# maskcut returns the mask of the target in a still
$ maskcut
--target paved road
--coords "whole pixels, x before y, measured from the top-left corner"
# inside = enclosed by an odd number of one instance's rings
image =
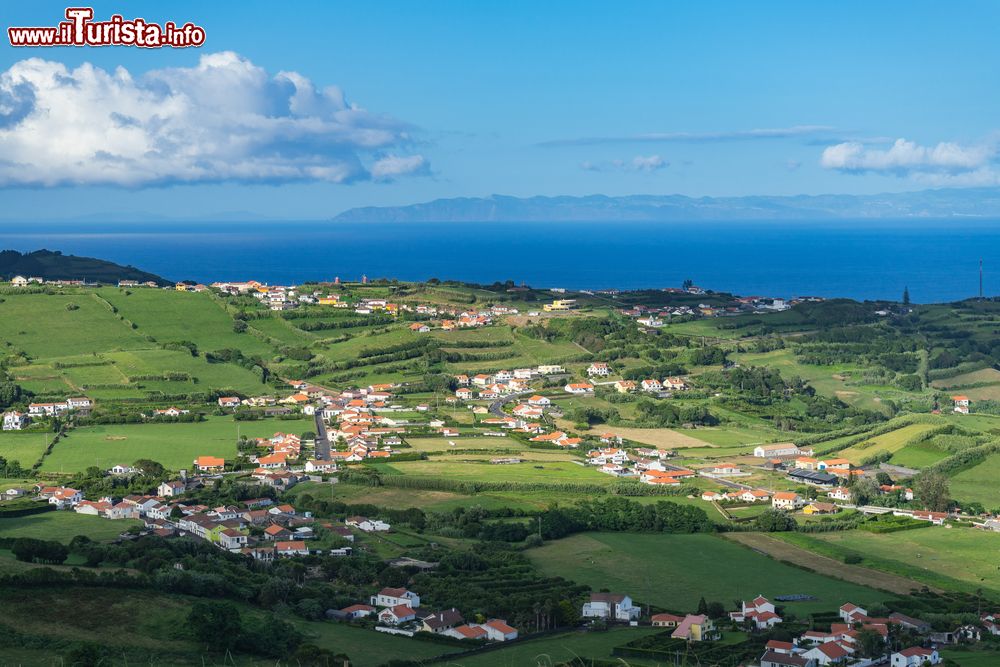
[[[317,460],[330,460],[331,446],[327,430],[320,411],[317,411],[314,416],[316,427],[315,456]]]
[[[503,406],[508,403],[518,400],[520,396],[529,393],[533,393],[533,391],[526,391],[524,392],[516,392],[502,397],[496,400],[489,405],[489,412],[498,417],[505,418],[510,416],[503,411]]]

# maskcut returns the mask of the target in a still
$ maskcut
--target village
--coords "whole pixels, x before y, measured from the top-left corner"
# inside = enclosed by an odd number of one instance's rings
[[[167,392],[122,402],[110,373],[122,361],[112,356],[52,361],[44,371],[69,377],[101,371],[109,380],[72,382],[76,391],[48,392],[18,365],[9,375],[33,389],[3,411],[3,434],[46,444],[34,473],[4,485],[0,510],[35,512],[42,505],[60,514],[121,524],[115,543],[137,543],[147,539],[203,544],[249,568],[315,567],[329,560],[398,563],[412,575],[386,586],[371,581],[322,611],[324,621],[410,642],[432,634],[442,643],[474,647],[538,641],[549,631],[523,611],[500,613],[427,590],[420,573],[435,572],[442,549],[462,551],[492,535],[506,535],[528,562],[545,566],[548,550],[562,548],[546,518],[560,507],[615,500],[638,507],[696,511],[704,529],[727,535],[853,533],[871,528],[873,535],[991,533],[1000,529],[995,509],[968,503],[928,506],[919,467],[878,453],[884,439],[895,451],[924,436],[964,434],[988,406],[971,391],[939,391],[923,414],[851,426],[824,440],[823,430],[785,431],[743,422],[724,382],[730,375],[756,382],[753,355],[702,329],[745,317],[779,317],[801,306],[822,307],[822,299],[717,298],[697,287],[663,290],[664,299],[684,299],[685,305],[655,307],[615,303],[629,294],[546,291],[546,298],[528,302],[516,285],[507,300],[463,306],[371,282],[333,282],[295,287],[268,286],[257,281],[178,285],[163,290],[127,282],[115,288],[45,285],[46,289],[93,290],[98,304],[129,326],[152,331],[137,312],[121,310],[132,298],[186,300],[232,315],[228,346],[252,336],[273,346],[276,363],[189,341],[162,345],[182,367],[126,372],[128,383],[199,384],[191,378],[210,369],[237,377],[253,365],[266,382],[218,383],[210,394]],[[783,579],[734,611],[704,608],[596,578],[570,597],[564,623],[591,631],[655,628],[659,648],[686,646],[723,647],[734,641],[761,666],[939,664],[942,648],[977,645],[994,635],[992,614],[984,611],[974,623],[925,624],[896,609],[805,622],[800,605],[845,603],[804,585],[801,598],[780,599]],[[436,495],[484,514],[469,532],[461,517],[423,504]],[[582,346],[617,337],[642,350],[638,361],[618,353],[592,354]],[[277,344],[275,336],[309,336],[316,354],[296,362],[297,349]],[[351,345],[355,355],[319,361],[328,348]],[[163,444],[141,445],[146,435],[163,432]],[[731,585],[713,599],[735,599],[739,590]],[[436,359],[433,385],[426,380],[427,358]],[[336,499],[338,510],[316,504],[321,497]],[[876,649],[867,639],[873,632],[883,639]],[[34,280],[17,289],[32,297]],[[551,332],[578,337],[562,344]],[[133,441],[144,453],[129,456]],[[622,640],[620,651],[639,650]]]

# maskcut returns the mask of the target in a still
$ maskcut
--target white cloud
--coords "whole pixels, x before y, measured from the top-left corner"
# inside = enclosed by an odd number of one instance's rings
[[[651,173],[669,166],[669,163],[659,155],[651,155],[647,156],[637,155],[628,161],[619,159],[602,162],[585,161],[579,164],[583,170],[599,172],[606,171],[621,171],[642,172]]]
[[[389,155],[376,161],[372,167],[371,174],[375,180],[393,180],[401,176],[427,173],[429,165],[422,155],[403,156]]]
[[[556,139],[541,142],[535,145],[542,147],[554,147],[611,144],[654,143],[706,143],[817,137],[827,137],[836,131],[835,127],[820,125],[796,125],[796,126],[776,128],[756,128],[744,130],[705,132],[664,132],[629,135],[581,137],[566,139]]]
[[[24,185],[107,184],[124,186],[229,181],[259,182],[320,181],[339,183],[425,173],[428,161],[420,155],[382,157],[389,151],[405,150],[412,141],[409,126],[393,118],[368,111],[346,101],[339,87],[319,88],[296,72],[280,72],[273,76],[236,53],[204,54],[195,67],[154,70],[135,78],[122,66],[111,72],[86,63],[72,70],[61,63],[34,58],[17,62],[0,75],[0,186]]]
[[[997,156],[997,147],[992,141],[970,146],[964,146],[949,142],[941,142],[934,146],[926,147],[905,139],[897,139],[888,149],[872,148],[860,142],[846,142],[827,147],[822,153],[820,164],[825,168],[848,172],[886,172],[900,175],[919,174],[961,174],[984,170]]]

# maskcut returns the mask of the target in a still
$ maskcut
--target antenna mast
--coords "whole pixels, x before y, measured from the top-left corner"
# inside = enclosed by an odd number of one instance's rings
[[[983,261],[984,260],[980,259],[979,264],[979,297],[981,301],[983,298]]]

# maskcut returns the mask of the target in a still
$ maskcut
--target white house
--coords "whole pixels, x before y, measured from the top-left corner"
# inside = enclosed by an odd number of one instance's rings
[[[585,383],[572,383],[565,385],[564,390],[568,393],[576,395],[586,395],[593,394],[594,390],[593,384]]]
[[[174,497],[183,494],[186,490],[186,483],[178,480],[162,482],[157,488],[157,495],[164,497]]]
[[[504,619],[491,619],[484,623],[479,625],[487,634],[487,640],[501,642],[515,640],[518,636],[518,631],[514,628],[508,625]]]
[[[320,472],[318,473],[335,472],[338,468],[336,462],[331,461],[307,460],[304,468],[306,472]]]
[[[911,647],[892,654],[890,663],[892,667],[921,667],[926,663],[933,665],[940,664],[942,661],[938,653],[935,649],[920,647]]]
[[[419,608],[420,604],[420,598],[418,594],[405,588],[395,588],[387,587],[382,589],[375,595],[371,596],[371,604],[378,607],[392,607],[402,605],[414,608]]]
[[[808,455],[812,455],[812,450],[802,450],[793,443],[775,443],[777,444],[759,445],[753,451],[753,455],[760,458],[783,457],[789,456]]]
[[[398,605],[387,608],[379,612],[378,617],[379,621],[391,625],[399,625],[416,619],[416,614],[408,605]]]
[[[52,416],[64,412],[70,408],[66,402],[54,402],[52,403],[33,403],[29,404],[29,415],[39,415]]]
[[[26,414],[15,411],[8,411],[3,414],[3,420],[2,429],[6,431],[13,430],[21,430],[30,423],[30,419]]]
[[[663,386],[658,380],[654,379],[646,379],[641,382],[641,390],[648,392],[659,392],[663,390]]]
[[[593,362],[587,369],[587,373],[589,377],[598,376],[602,377],[610,375],[611,371],[608,364],[604,362]]]
[[[804,502],[802,498],[797,494],[793,492],[776,492],[772,498],[772,506],[779,509],[792,510],[798,509]]]
[[[64,509],[71,508],[82,500],[82,492],[78,490],[66,487],[59,487],[53,491],[47,501],[58,509]]]
[[[627,595],[600,592],[591,594],[589,601],[583,605],[582,616],[586,618],[601,618],[610,620],[627,621],[638,619],[641,613],[640,607],[633,605],[631,598]]]

